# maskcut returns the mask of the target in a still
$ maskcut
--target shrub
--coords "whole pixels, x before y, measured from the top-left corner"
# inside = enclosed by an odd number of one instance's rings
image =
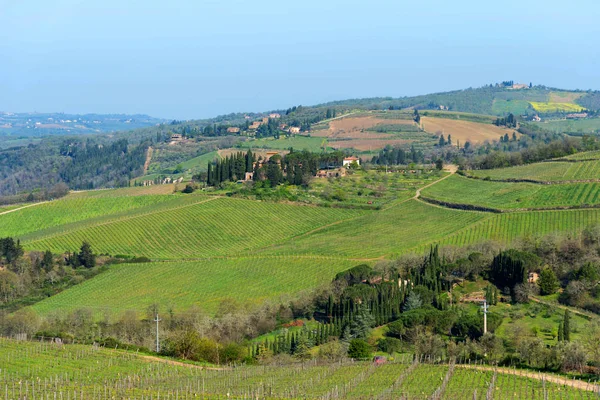
[[[348,352],[348,357],[355,359],[366,359],[370,358],[371,354],[371,348],[369,344],[365,340],[359,339],[354,339],[350,341]]]

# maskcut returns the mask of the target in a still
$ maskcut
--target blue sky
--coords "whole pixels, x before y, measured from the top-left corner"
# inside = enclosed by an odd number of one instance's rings
[[[82,113],[144,113],[159,117],[184,119],[208,117],[235,111],[261,111],[349,98],[379,96],[403,96],[470,87],[509,79],[567,88],[600,89],[600,53],[598,46],[600,4],[596,1],[575,1],[558,6],[552,1],[377,1],[305,1],[121,0],[0,0],[0,111],[48,111]]]

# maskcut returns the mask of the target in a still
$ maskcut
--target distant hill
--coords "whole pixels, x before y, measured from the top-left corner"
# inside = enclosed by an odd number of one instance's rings
[[[37,137],[51,135],[61,135],[106,133],[147,127],[156,125],[166,121],[161,119],[139,114],[134,115],[120,114],[82,114],[46,113],[22,113],[0,112],[0,136]]]

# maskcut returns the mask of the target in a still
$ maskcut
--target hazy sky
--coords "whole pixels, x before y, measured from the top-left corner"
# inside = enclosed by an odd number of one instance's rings
[[[599,4],[597,0],[568,2],[511,0],[501,2],[409,0],[365,1],[179,0],[0,0],[0,110],[117,113],[143,113],[166,118],[202,118],[235,111],[259,111],[357,97],[414,95],[480,85],[509,79],[567,88],[600,89]]]

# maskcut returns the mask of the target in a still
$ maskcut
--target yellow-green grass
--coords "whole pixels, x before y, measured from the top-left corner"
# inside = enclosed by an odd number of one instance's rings
[[[304,363],[270,366],[240,366],[222,369],[202,369],[180,364],[167,363],[145,355],[81,345],[55,345],[47,343],[18,342],[0,338],[1,398],[86,399],[98,398],[123,399],[159,398],[172,399],[189,399],[264,398],[273,399],[346,398],[350,399],[393,398],[428,399],[440,387],[449,368],[445,365],[419,365],[410,372],[406,363],[391,363],[375,367],[372,362]],[[493,390],[494,399],[526,398],[531,399],[570,399],[595,398],[596,394],[540,380],[503,373],[505,369],[499,369]],[[494,372],[474,370],[457,364],[441,399],[485,398]]]
[[[494,99],[492,106],[492,113],[499,115],[506,115],[512,113],[515,115],[522,115],[526,113],[530,108],[530,103],[525,100],[514,100]]]
[[[366,258],[395,257],[425,243],[432,243],[443,239],[459,231],[465,227],[487,218],[490,213],[468,212],[432,206],[415,200],[410,200],[384,210],[375,212],[341,223],[329,226],[280,245],[258,251],[258,253],[282,255],[305,254],[313,254],[355,258]]]
[[[596,151],[589,151],[576,153],[568,156],[564,157],[565,159],[576,160],[600,159],[600,150]]]
[[[394,398],[426,399],[430,399],[432,395],[441,385],[445,376],[448,371],[448,365],[420,365],[411,372],[393,392]]]
[[[255,306],[269,300],[284,302],[291,299],[300,292],[317,287],[324,282],[330,282],[336,273],[355,266],[358,262],[347,260],[313,257],[279,257],[249,258],[237,258],[179,262],[159,262],[143,264],[120,264],[109,267],[108,271],[34,305],[33,309],[41,315],[72,310],[78,308],[88,308],[98,313],[108,311],[118,315],[127,310],[143,311],[152,304],[174,305],[176,311],[182,312],[194,306],[213,314],[224,299],[232,299],[245,306]]]
[[[583,107],[577,104],[573,103],[551,102],[529,102],[535,110],[541,113],[567,112],[577,112],[583,110]]]
[[[55,252],[77,249],[84,240],[90,242],[96,252],[102,253],[144,256],[156,259],[202,258],[244,252],[271,244],[289,241],[294,237],[325,225],[362,215],[364,211],[270,203],[221,197],[206,198],[198,197],[198,201],[182,205],[177,208],[159,208],[151,212],[103,221],[99,220],[96,224],[83,224],[79,229],[70,229],[66,227],[59,232],[40,232],[38,238],[30,237],[23,241],[27,249],[36,250],[50,249]]]
[[[422,191],[422,195],[428,198],[456,204],[467,204],[505,210],[528,208],[546,208],[570,206],[592,206],[600,204],[600,183],[582,183],[547,185],[543,185],[528,183],[512,183],[488,181],[472,179],[454,175]]]
[[[492,179],[527,179],[539,181],[565,181],[600,180],[600,160],[596,161],[572,162],[544,162],[512,167],[488,170],[483,170],[471,171],[470,174],[482,178],[488,177]]]
[[[17,237],[44,229],[97,217],[105,217],[111,214],[120,213],[162,203],[173,199],[177,196],[155,195],[125,196],[116,196],[114,194],[110,196],[100,197],[81,195],[69,196],[65,198],[17,210],[0,216],[0,237],[9,236]]]
[[[600,131],[600,118],[587,118],[583,119],[567,119],[543,121],[531,123],[543,130],[558,133],[572,133],[577,134],[592,133],[596,133]]]

